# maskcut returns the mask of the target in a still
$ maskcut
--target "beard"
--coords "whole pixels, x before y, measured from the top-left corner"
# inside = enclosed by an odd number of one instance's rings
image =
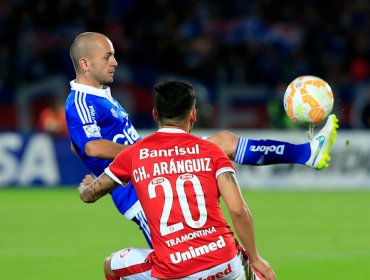
[[[110,86],[113,82],[113,77],[109,78],[104,78],[99,80],[99,84],[106,86]]]
[[[91,74],[91,77],[96,81],[102,86],[110,86],[113,82],[113,73],[101,72],[100,72],[95,69],[94,70]]]

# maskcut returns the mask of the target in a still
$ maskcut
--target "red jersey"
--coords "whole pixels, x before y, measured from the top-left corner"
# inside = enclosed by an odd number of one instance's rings
[[[154,250],[150,257],[153,264],[152,269],[152,277],[161,278],[180,278],[223,263],[233,258],[237,253],[235,238],[221,210],[219,200],[220,195],[217,185],[217,175],[227,171],[235,172],[233,165],[224,152],[215,144],[178,129],[164,128],[123,150],[106,170],[106,173],[119,183],[132,181],[147,218],[151,233],[152,241]]]

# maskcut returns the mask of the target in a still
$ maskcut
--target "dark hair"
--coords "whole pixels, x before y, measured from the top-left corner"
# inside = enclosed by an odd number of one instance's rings
[[[187,115],[195,106],[196,97],[193,86],[185,82],[172,80],[162,82],[154,86],[155,99],[154,101],[160,122],[174,122],[183,121]]]

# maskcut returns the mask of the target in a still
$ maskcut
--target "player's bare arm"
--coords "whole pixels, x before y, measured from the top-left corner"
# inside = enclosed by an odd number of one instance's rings
[[[254,231],[253,219],[250,211],[242,196],[235,174],[231,172],[226,172],[219,175],[217,179],[220,192],[224,200],[229,213],[237,235],[248,255],[251,264],[268,280],[272,280],[276,279],[275,275],[269,263],[259,256],[256,245]]]
[[[94,180],[91,175],[86,175],[85,177],[78,188],[80,195],[81,200],[82,200],[87,203],[92,203],[99,199],[110,192],[119,185],[117,183],[104,173],[103,174],[98,177],[98,178]]]
[[[258,254],[255,243],[254,236],[254,229],[252,216],[250,212],[248,207],[244,201],[234,173],[230,172],[226,172],[219,175],[217,179],[220,192],[224,200],[229,212],[234,226],[237,234],[239,238],[246,250],[248,254],[251,259],[256,258]]]
[[[128,147],[128,145],[120,144],[116,143],[112,141],[102,139],[100,140],[96,140],[88,142],[85,146],[85,150],[86,154],[90,157],[105,159],[113,160],[118,154],[120,152],[126,148]]]

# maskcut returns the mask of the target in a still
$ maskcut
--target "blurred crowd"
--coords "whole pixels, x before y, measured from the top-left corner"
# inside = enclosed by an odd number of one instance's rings
[[[370,2],[364,0],[342,1],[326,0],[289,1],[249,0],[154,0],[150,1],[140,0],[51,0],[0,0],[0,103],[7,106],[15,101],[17,90],[54,75],[63,75],[67,81],[74,79],[74,72],[69,56],[69,46],[76,35],[85,31],[93,31],[105,33],[113,42],[119,64],[124,81],[138,92],[145,96],[159,77],[169,75],[187,77],[204,85],[209,93],[209,103],[217,110],[217,89],[220,85],[233,84],[264,85],[274,90],[265,104],[275,102],[278,108],[282,102],[282,88],[299,75],[313,74],[327,80],[335,91],[336,109],[345,127],[370,127],[369,115],[370,45]],[[154,125],[143,118],[137,125],[142,127]],[[66,94],[69,89],[66,83]]]

